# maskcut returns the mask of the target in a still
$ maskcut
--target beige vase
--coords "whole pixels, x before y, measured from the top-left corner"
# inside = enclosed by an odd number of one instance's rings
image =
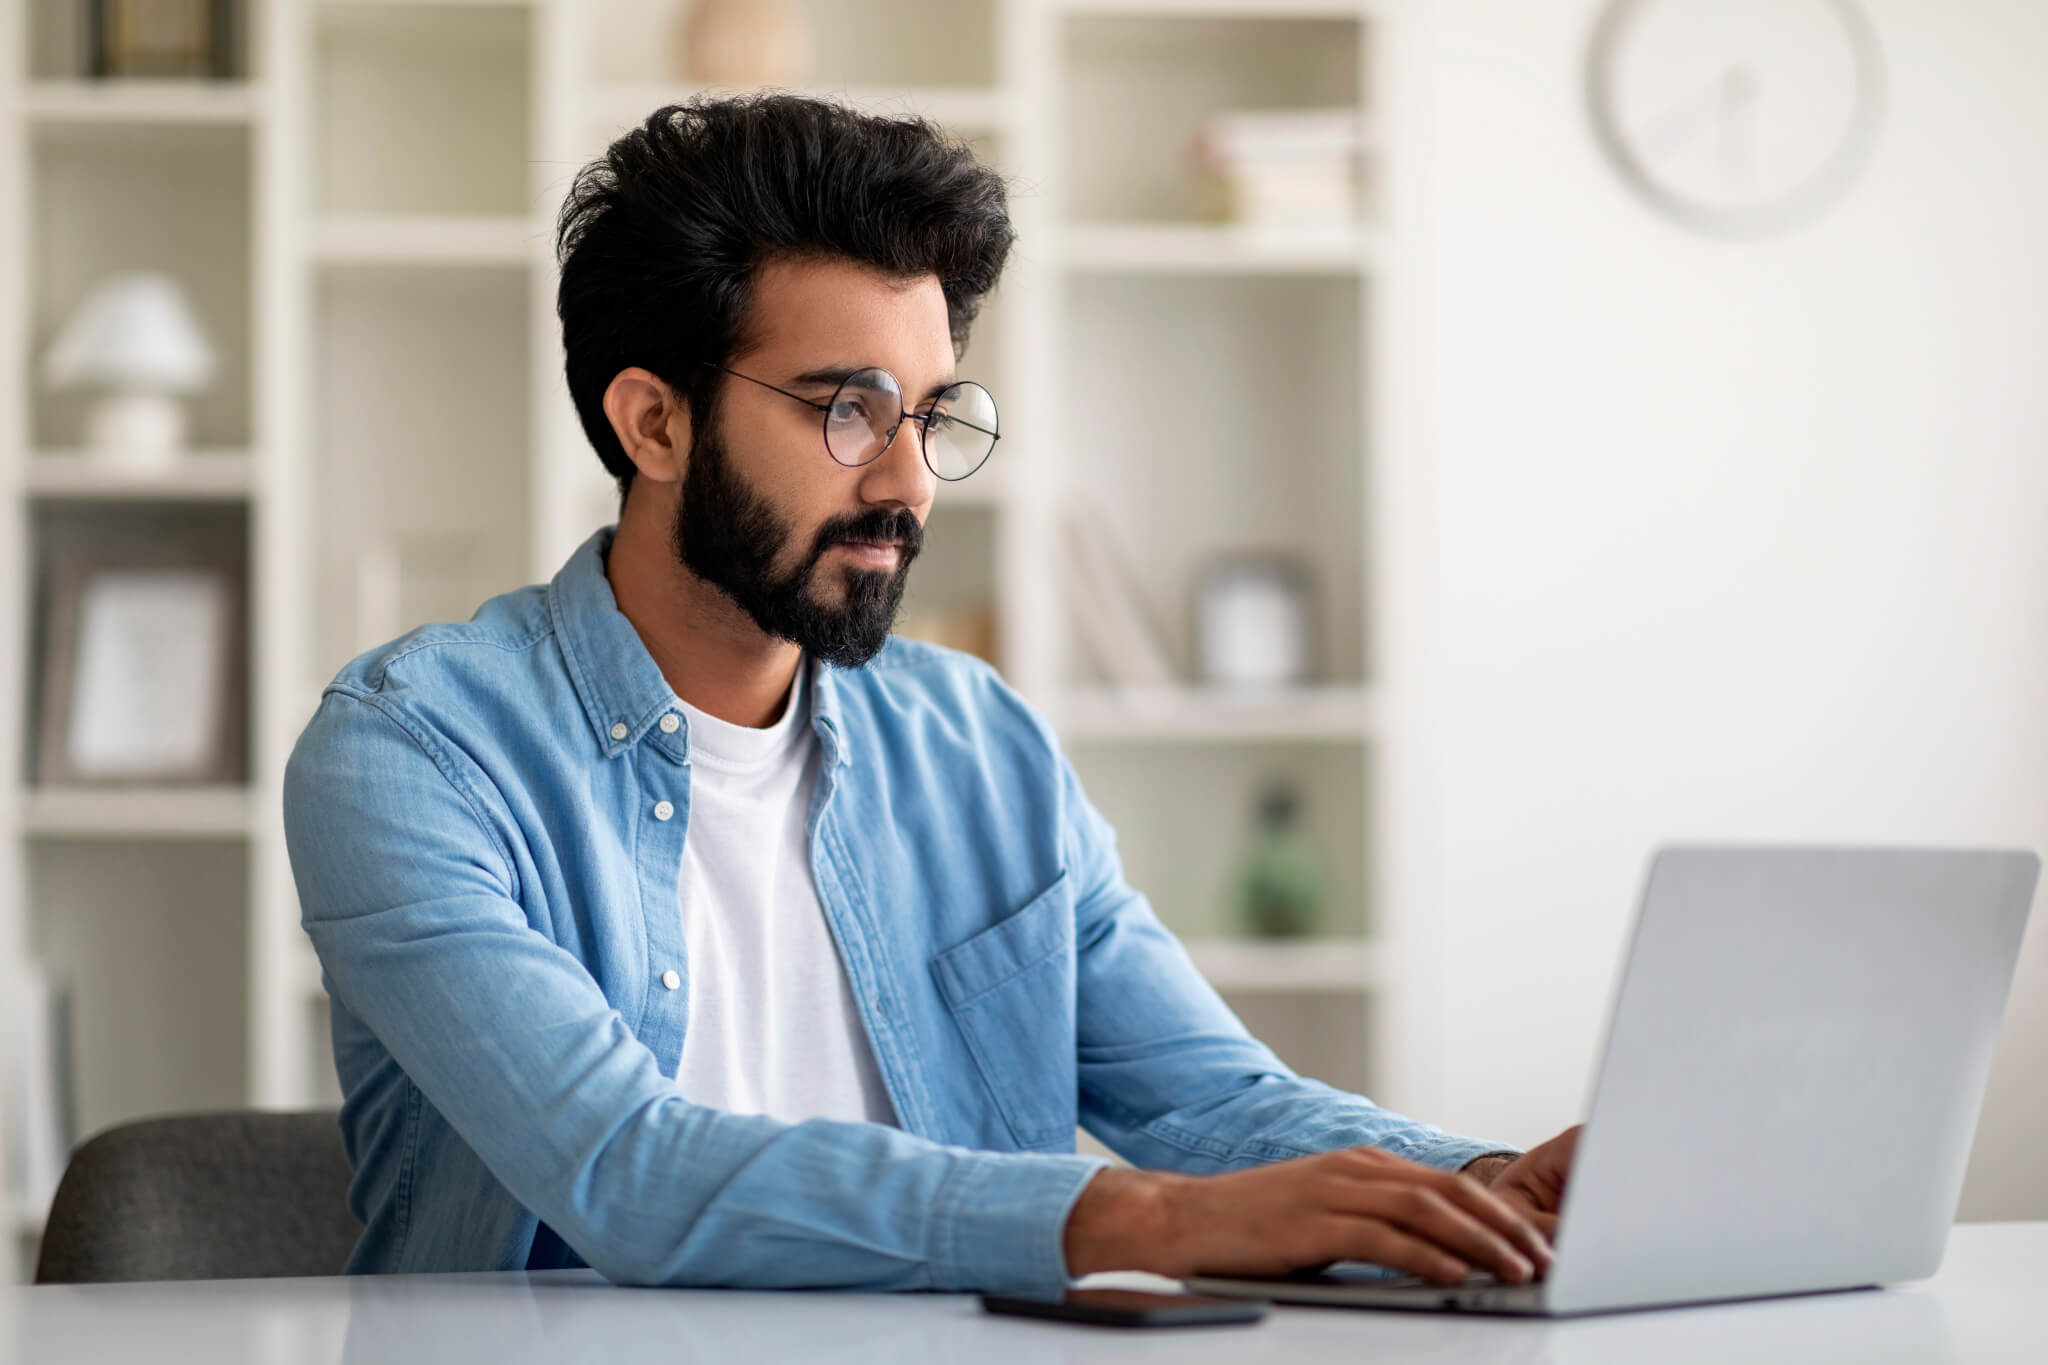
[[[809,53],[809,36],[805,19],[793,0],[690,0],[680,28],[677,57],[685,79],[694,83],[723,86],[797,85],[805,78]]]

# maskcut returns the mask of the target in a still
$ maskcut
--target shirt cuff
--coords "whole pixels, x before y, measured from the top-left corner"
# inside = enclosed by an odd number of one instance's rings
[[[961,1151],[959,1164],[939,1191],[931,1255],[933,1289],[1051,1295],[1063,1291],[1069,1281],[1064,1254],[1064,1230],[1073,1206],[1097,1172],[1112,1164],[1101,1157],[1063,1154],[1010,1154]]]
[[[1457,1172],[1481,1156],[1504,1156],[1515,1158],[1523,1154],[1521,1150],[1494,1142],[1452,1136],[1417,1153],[1401,1153],[1424,1165]]]

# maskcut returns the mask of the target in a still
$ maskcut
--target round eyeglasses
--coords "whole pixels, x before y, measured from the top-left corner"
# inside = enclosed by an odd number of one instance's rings
[[[829,401],[818,402],[725,366],[706,361],[699,363],[796,400],[820,412],[827,451],[838,464],[855,468],[871,463],[891,447],[904,419],[918,422],[921,448],[927,466],[940,480],[955,481],[968,477],[985,463],[999,438],[998,417],[993,396],[980,384],[965,380],[947,386],[920,412],[905,408],[901,384],[891,372],[879,367],[862,368],[842,377]]]

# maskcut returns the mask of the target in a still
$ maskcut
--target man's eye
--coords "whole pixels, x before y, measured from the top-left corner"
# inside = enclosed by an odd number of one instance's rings
[[[865,421],[867,414],[865,405],[857,399],[840,399],[830,404],[828,414],[830,420],[839,423],[849,423],[857,421]]]
[[[926,429],[932,433],[944,433],[953,423],[949,410],[933,409],[927,412]]]

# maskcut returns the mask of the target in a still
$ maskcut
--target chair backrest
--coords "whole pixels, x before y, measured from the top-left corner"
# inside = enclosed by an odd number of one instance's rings
[[[334,1111],[290,1113],[235,1111],[160,1117],[125,1123],[95,1136],[75,1150],[54,1197],[41,1244],[36,1283],[331,1275],[340,1273],[362,1229],[345,1202],[351,1174]]]

